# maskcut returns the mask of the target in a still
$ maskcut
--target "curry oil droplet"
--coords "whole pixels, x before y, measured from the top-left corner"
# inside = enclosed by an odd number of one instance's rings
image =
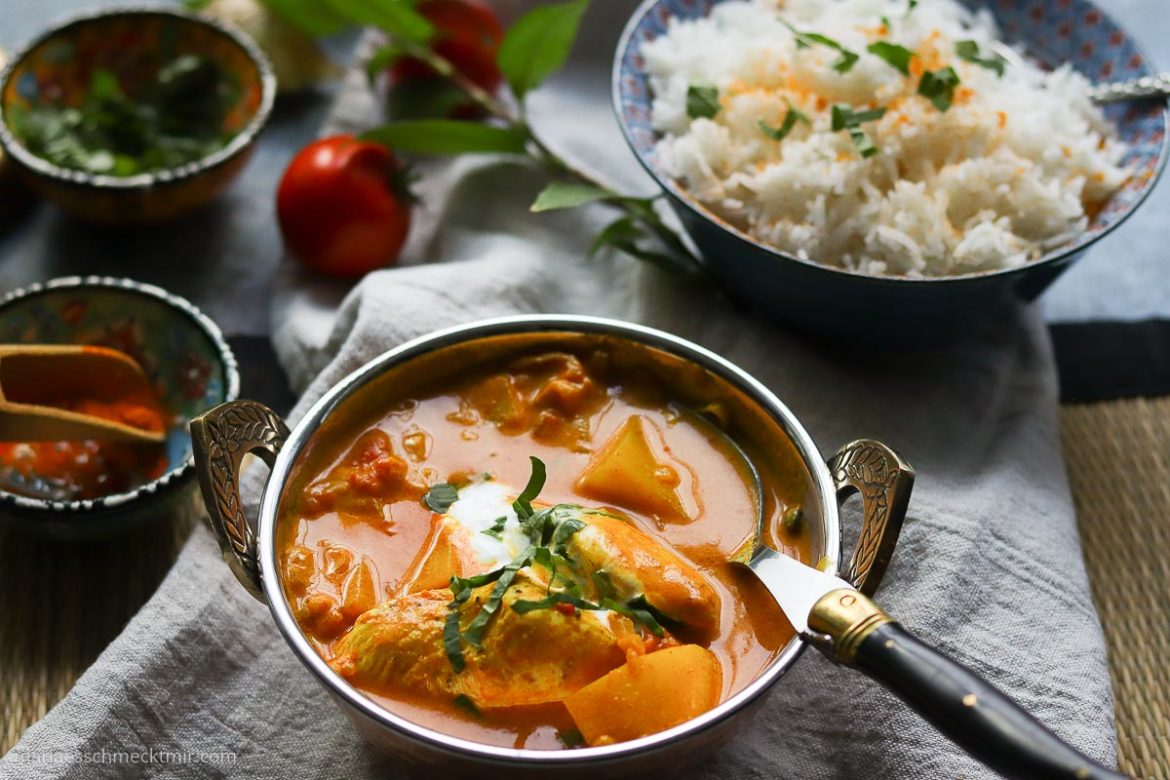
[[[353,554],[350,550],[342,546],[326,544],[323,553],[323,573],[327,579],[337,584],[344,578],[352,566]]]
[[[407,455],[416,463],[426,460],[430,453],[432,445],[432,438],[427,432],[413,425],[402,437],[402,446]]]
[[[460,438],[466,441],[475,441],[479,439],[479,435],[476,431],[469,429],[465,429],[460,432]]]
[[[420,475],[424,484],[428,485],[432,485],[442,481],[439,477],[438,473],[433,467],[425,467],[420,470]]]
[[[681,479],[676,469],[666,464],[659,463],[655,468],[653,474],[655,480],[668,487],[676,487],[681,483]]]
[[[469,401],[465,399],[460,399],[458,411],[450,413],[446,416],[447,421],[466,426],[471,426],[477,424],[480,420],[479,414]]]
[[[418,406],[418,400],[408,399],[399,402],[393,405],[387,415],[388,418],[393,418],[402,422],[406,422],[412,419]]]

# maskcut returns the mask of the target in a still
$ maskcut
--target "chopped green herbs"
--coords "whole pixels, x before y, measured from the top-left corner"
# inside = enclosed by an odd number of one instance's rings
[[[881,58],[904,75],[910,75],[909,65],[911,58],[916,55],[913,51],[899,45],[883,41],[878,41],[867,46],[867,51]]]
[[[797,506],[793,506],[786,509],[781,517],[781,524],[784,530],[789,533],[796,533],[800,528],[803,522],[803,512],[801,507]]]
[[[906,13],[907,17],[918,5],[918,0],[908,0],[908,5]]]
[[[11,128],[33,154],[61,167],[121,177],[172,168],[202,159],[225,147],[236,133],[224,130],[225,119],[241,95],[239,81],[211,60],[197,55],[182,55],[165,64],[153,77],[137,81],[129,92],[114,73],[98,68],[93,71],[87,93],[77,106],[45,104],[11,111]]]
[[[487,599],[481,606],[478,612],[463,632],[463,639],[468,643],[478,648],[481,644],[483,634],[489,622],[499,609],[504,595],[512,583],[518,571],[531,563],[535,554],[535,548],[530,546],[500,571],[497,580]]]
[[[482,531],[483,534],[494,538],[498,540],[502,539],[502,535],[507,522],[507,516],[499,516],[493,523],[491,527]]]
[[[546,478],[546,471],[544,463],[538,458],[530,456],[532,471],[527,484],[513,504],[513,508],[522,523],[533,517],[534,513],[530,502],[535,499],[543,488]]]
[[[979,45],[975,40],[963,40],[956,43],[955,50],[958,57],[963,60],[993,71],[1001,78],[1004,74],[1007,63],[1007,59],[992,51],[989,57],[981,56]]]
[[[557,730],[557,736],[565,747],[570,748],[580,747],[585,744],[584,738],[580,731],[573,729],[567,730]]]
[[[866,158],[876,155],[879,151],[869,138],[860,128],[861,124],[881,119],[886,114],[886,107],[881,107],[856,113],[849,105],[840,104],[833,106],[831,116],[831,127],[833,131],[848,130],[855,147],[861,157]]]
[[[959,76],[953,68],[949,66],[937,71],[928,71],[923,74],[919,83],[918,94],[929,99],[939,111],[946,112],[952,105],[955,87],[960,83]]]
[[[844,74],[850,71],[859,59],[859,55],[852,51],[845,48],[838,42],[824,35],[817,33],[799,31],[785,20],[780,21],[793,33],[798,48],[810,48],[815,45],[821,45],[836,51],[840,56],[831,66],[836,72]]]
[[[559,609],[568,613],[578,610],[611,610],[627,616],[639,629],[661,637],[664,633],[663,624],[671,622],[639,595],[622,603],[610,574],[602,569],[590,571],[586,582],[591,581],[598,597],[598,602],[586,600],[581,583],[572,576],[574,563],[569,556],[568,545],[573,536],[587,526],[579,515],[592,513],[576,505],[560,504],[537,511],[531,506],[546,481],[544,462],[532,457],[532,473],[526,486],[513,505],[532,544],[504,567],[470,577],[451,576],[450,587],[453,598],[448,604],[443,633],[444,650],[455,672],[460,673],[466,669],[464,643],[479,649],[488,626],[499,611],[505,596],[521,569],[530,565],[540,566],[550,572],[544,598],[536,600],[517,600],[511,603],[512,610],[521,615],[544,609]],[[461,624],[461,609],[470,602],[474,590],[495,583],[466,627]],[[506,516],[501,516],[483,533],[494,536],[501,534],[506,522]]]
[[[718,89],[711,85],[692,85],[688,87],[686,99],[686,107],[687,115],[691,118],[714,118],[720,110]]]
[[[439,483],[430,487],[422,500],[425,506],[439,514],[444,514],[458,498],[458,491],[453,485],[446,483]]]
[[[778,128],[773,128],[762,120],[759,120],[758,125],[762,132],[769,138],[775,141],[782,141],[792,130],[798,121],[807,125],[811,124],[808,116],[788,102],[788,110],[780,127]]]
[[[471,698],[464,694],[459,694],[454,698],[453,702],[455,706],[476,717],[482,717],[482,714]]]

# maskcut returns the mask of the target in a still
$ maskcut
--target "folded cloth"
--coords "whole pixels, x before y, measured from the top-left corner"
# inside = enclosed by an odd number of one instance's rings
[[[371,274],[335,309],[330,290],[290,284],[278,306],[277,348],[304,395],[291,417],[298,418],[333,382],[386,349],[440,327],[493,315],[536,312],[590,313],[646,323],[694,340],[754,373],[791,407],[826,455],[851,438],[870,436],[890,443],[918,468],[918,481],[901,541],[878,599],[912,630],[992,680],[1062,736],[1106,764],[1115,760],[1111,695],[1103,639],[1090,595],[1060,453],[1054,368],[1046,332],[1034,310],[1010,311],[962,345],[925,354],[880,356],[808,342],[745,312],[712,292],[611,254],[587,257],[592,236],[611,216],[603,206],[545,215],[529,215],[527,206],[544,181],[540,174],[517,163],[478,159],[437,168],[423,221],[425,238],[412,243],[409,266]],[[58,706],[0,762],[0,776],[25,778],[153,775],[184,777],[397,777],[404,770],[364,744],[278,634],[265,610],[233,580],[205,529],[198,529],[157,593]],[[696,778],[970,778],[991,776],[876,685],[809,652],[773,691],[751,725],[691,775]],[[608,0],[589,12],[588,33],[564,76],[534,102],[534,121],[567,151],[600,150],[593,162],[616,181],[633,175],[632,162],[613,136],[599,83],[628,1]],[[346,90],[341,114],[363,121],[356,83]],[[844,522],[856,528],[856,510]]]

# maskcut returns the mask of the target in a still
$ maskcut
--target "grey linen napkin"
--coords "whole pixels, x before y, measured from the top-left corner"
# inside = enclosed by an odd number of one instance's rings
[[[304,396],[291,416],[297,419],[334,381],[386,349],[441,326],[518,311],[587,313],[636,320],[691,338],[751,371],[793,408],[826,455],[851,438],[871,436],[888,442],[916,466],[919,478],[902,539],[878,599],[912,630],[991,679],[1057,732],[1106,764],[1115,761],[1113,712],[1103,640],[1089,590],[1060,452],[1055,373],[1045,329],[1034,311],[1009,312],[965,343],[947,350],[901,357],[825,348],[746,314],[708,290],[692,287],[623,258],[606,255],[585,259],[592,236],[609,216],[602,207],[534,217],[525,209],[543,182],[538,174],[516,163],[479,159],[432,167],[425,206],[404,267],[370,275],[336,308],[337,292],[293,276],[277,305],[277,348]],[[399,777],[403,770],[363,743],[277,633],[264,606],[249,597],[224,566],[207,531],[198,529],[161,587],[64,700],[0,762],[2,777]],[[697,778],[938,778],[991,776],[881,689],[810,651],[778,685],[750,726],[691,775]],[[639,184],[634,164],[621,146],[604,103],[605,64],[629,2],[612,0],[591,10],[584,40],[565,75],[536,97],[534,119],[567,152],[589,161],[617,182]],[[344,91],[339,116],[368,125],[371,107],[356,80]],[[846,513],[845,525],[856,527],[856,511]]]

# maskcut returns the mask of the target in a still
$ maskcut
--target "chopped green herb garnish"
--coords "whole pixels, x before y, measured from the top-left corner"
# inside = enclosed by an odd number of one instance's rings
[[[462,640],[460,628],[460,608],[469,598],[472,591],[468,588],[455,593],[455,597],[447,606],[449,611],[445,619],[443,636],[445,653],[455,672],[460,674],[465,668],[465,660],[462,649]],[[452,589],[454,593],[454,583],[456,578],[452,577]]]
[[[530,612],[552,608],[559,604],[568,604],[578,609],[595,611],[604,608],[600,605],[586,600],[571,593],[559,592],[550,592],[544,599],[536,600],[518,600],[511,603],[511,608],[517,613],[522,615]]]
[[[585,740],[581,732],[575,729],[557,730],[557,736],[565,747],[570,748],[578,747],[585,744]]]
[[[860,129],[860,124],[881,119],[886,114],[886,107],[881,107],[855,113],[849,105],[840,104],[834,106],[832,110],[831,127],[833,131],[848,130],[854,145],[861,157],[866,158],[876,155],[879,151],[868,136]]]
[[[646,608],[648,605],[644,596],[640,596],[624,605],[612,598],[602,599],[601,606],[624,615],[633,621],[635,625],[648,631],[658,637],[663,637],[664,629],[652,610]]]
[[[915,56],[914,52],[902,46],[884,41],[878,41],[867,46],[867,51],[879,57],[906,76],[910,75],[909,66],[911,58]]]
[[[881,119],[888,110],[884,107],[856,112],[849,106],[844,104],[833,105],[831,116],[831,130],[836,131],[844,129],[858,127],[864,123]]]
[[[957,42],[955,47],[956,55],[961,59],[993,71],[1000,77],[1004,75],[1007,62],[1005,58],[994,52],[988,57],[981,56],[979,45],[975,40],[965,40]]]
[[[441,514],[446,513],[449,508],[458,498],[458,491],[453,485],[446,483],[439,483],[430,487],[423,498],[423,503],[434,512]]]
[[[906,13],[908,15],[916,8],[918,4],[918,0],[908,0],[908,7]]]
[[[531,502],[538,496],[544,485],[546,478],[546,470],[543,461],[535,457],[530,456],[532,471],[526,486],[513,504],[513,508],[521,522],[531,518],[534,514]]]
[[[591,572],[591,579],[596,590],[600,598],[616,598],[617,594],[616,589],[608,572],[602,569]]]
[[[792,130],[798,121],[807,125],[811,123],[808,117],[789,102],[788,105],[788,110],[782,123],[779,128],[773,128],[762,120],[759,120],[758,125],[763,133],[772,140],[777,141],[783,140]]]
[[[919,83],[918,94],[929,99],[940,112],[946,112],[952,105],[955,87],[960,83],[959,76],[953,68],[949,66],[937,71],[928,71],[923,74]]]
[[[793,506],[786,509],[781,518],[781,524],[784,530],[789,533],[796,533],[800,528],[803,521],[803,512],[801,507],[797,506]]]
[[[239,80],[210,59],[188,53],[166,62],[152,78],[128,80],[125,86],[113,72],[100,68],[93,70],[88,87],[79,105],[43,104],[30,107],[13,107],[10,118],[11,127],[31,153],[62,167],[113,176],[130,176],[150,171],[172,168],[207,157],[226,146],[236,133],[224,130],[225,120],[240,96]]]
[[[887,16],[883,15],[879,17],[882,25],[888,30],[892,27],[890,20]]]
[[[798,48],[810,48],[815,45],[821,45],[836,51],[840,56],[831,66],[836,72],[844,74],[850,71],[859,59],[859,55],[845,48],[838,42],[828,37],[818,33],[804,32],[799,31],[785,20],[780,21],[793,33]]]
[[[531,563],[536,549],[530,546],[501,570],[493,588],[485,602],[480,606],[480,610],[471,621],[463,632],[463,640],[475,647],[480,647],[483,634],[488,624],[499,608],[505,593],[512,583],[518,571]]]
[[[455,706],[476,717],[482,717],[482,714],[471,698],[464,694],[459,694],[454,698],[453,702]]]
[[[493,523],[491,527],[482,531],[482,533],[498,540],[502,539],[502,535],[507,522],[507,516],[499,516]]]
[[[692,85],[688,87],[686,99],[686,110],[689,118],[714,118],[720,110],[718,89],[711,85]]]

